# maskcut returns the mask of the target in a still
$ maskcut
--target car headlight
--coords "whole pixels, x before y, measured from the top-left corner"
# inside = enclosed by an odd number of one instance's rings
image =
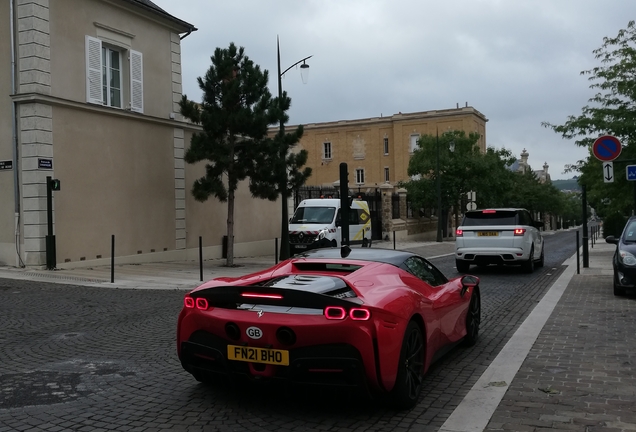
[[[321,240],[325,238],[328,232],[326,229],[324,229],[320,231],[315,240],[316,241],[317,241]]]
[[[623,263],[624,265],[629,266],[636,266],[636,258],[633,254],[623,250],[619,250],[618,253],[619,261]]]

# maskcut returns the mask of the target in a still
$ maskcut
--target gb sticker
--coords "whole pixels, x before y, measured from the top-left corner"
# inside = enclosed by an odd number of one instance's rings
[[[262,331],[257,327],[248,327],[246,331],[247,336],[251,338],[252,339],[260,339],[263,335]]]

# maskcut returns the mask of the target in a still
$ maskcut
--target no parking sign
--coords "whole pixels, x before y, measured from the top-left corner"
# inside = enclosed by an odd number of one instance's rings
[[[601,161],[606,162],[615,160],[620,154],[622,149],[621,143],[615,136],[605,135],[598,138],[594,141],[592,149],[595,157]]]

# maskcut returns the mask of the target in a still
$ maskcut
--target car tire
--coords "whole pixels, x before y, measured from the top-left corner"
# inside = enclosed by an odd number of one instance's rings
[[[390,400],[391,404],[400,409],[409,409],[413,407],[417,404],[423,386],[424,366],[424,340],[421,328],[416,322],[412,321],[407,325],[401,349],[395,385],[390,394]]]
[[[456,258],[456,267],[458,272],[462,273],[466,273],[468,272],[470,267],[470,263],[462,260],[457,260]]]
[[[463,345],[467,347],[473,346],[477,343],[479,335],[479,330],[481,319],[481,304],[479,291],[475,289],[471,297],[467,312],[466,321],[466,335],[463,341]]]
[[[623,288],[621,288],[615,284],[614,283],[613,289],[614,295],[617,296],[624,296],[625,294],[625,289]]]
[[[534,271],[534,249],[532,246],[530,253],[529,259],[522,264],[522,270],[526,273],[533,273]]]
[[[195,379],[197,381],[205,385],[211,385],[213,382],[209,375],[201,372],[191,372],[191,373]]]
[[[544,253],[545,245],[543,245],[541,255],[539,261],[535,264],[537,265],[535,266],[540,268],[544,266]]]
[[[615,296],[623,296],[626,294],[625,289],[619,286],[617,282],[617,275],[614,275],[613,280],[613,292]]]

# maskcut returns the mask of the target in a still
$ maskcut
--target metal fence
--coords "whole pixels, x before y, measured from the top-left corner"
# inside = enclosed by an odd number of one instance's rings
[[[301,201],[305,199],[320,198],[340,198],[340,192],[339,188],[332,187],[312,186],[303,186],[296,190],[294,194],[294,208],[298,207]]]

